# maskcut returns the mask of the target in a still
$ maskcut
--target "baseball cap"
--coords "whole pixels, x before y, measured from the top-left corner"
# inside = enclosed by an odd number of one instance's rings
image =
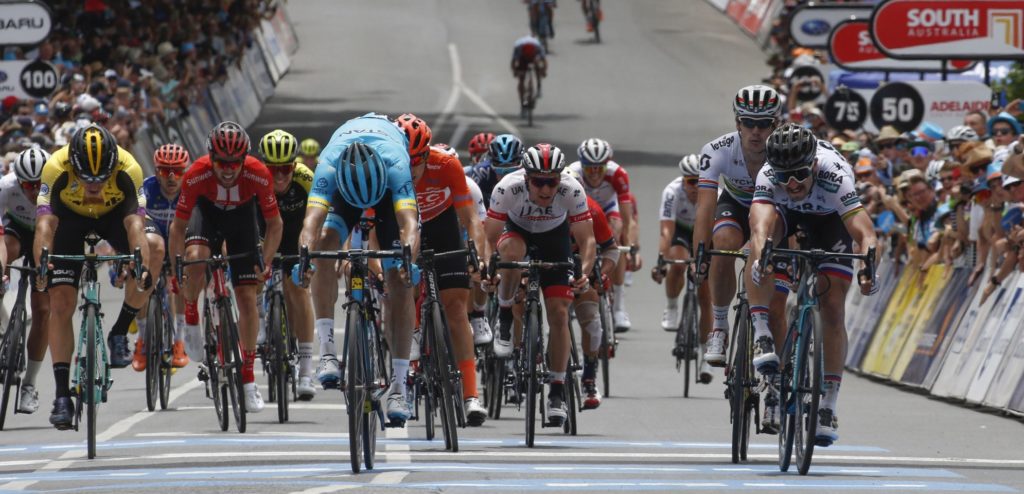
[[[1012,184],[1020,183],[1021,179],[1013,176],[1007,175],[1002,175],[1002,184],[1004,188]]]
[[[116,71],[112,69],[106,69],[104,72],[104,78],[114,78],[118,77],[118,75]]]

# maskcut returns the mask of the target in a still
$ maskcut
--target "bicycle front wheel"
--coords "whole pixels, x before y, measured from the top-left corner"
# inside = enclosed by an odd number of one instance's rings
[[[230,306],[226,303],[220,307],[220,315],[222,334],[221,340],[223,348],[224,367],[226,371],[227,391],[238,432],[243,434],[246,430],[246,416],[244,388],[241,373],[243,362],[240,353],[240,342],[237,324],[235,320]]]
[[[289,376],[286,343],[285,339],[286,329],[283,314],[283,296],[275,293],[272,297],[267,328],[268,335],[271,340],[271,348],[274,354],[270,357],[271,379],[270,386],[274,388],[277,405],[279,423],[284,423],[288,421],[288,382]]]
[[[822,326],[819,308],[815,307],[810,310],[809,317],[805,318],[805,324],[811,324],[810,328],[804,327],[801,332],[802,346],[801,352],[805,358],[801,378],[802,382],[796,395],[799,399],[797,403],[798,413],[796,427],[796,453],[798,470],[801,475],[806,475],[809,471],[816,441],[816,431],[818,420],[818,413],[823,387],[823,367]]]
[[[167,306],[163,306],[161,322],[162,320],[161,339],[162,345],[160,361],[160,384],[159,388],[160,406],[161,410],[166,410],[169,403],[169,395],[171,387],[171,376],[173,375],[172,356],[172,352],[175,334],[175,326],[173,318],[170,313]]]
[[[12,313],[7,331],[2,338],[0,348],[0,356],[3,360],[0,364],[0,382],[3,386],[2,397],[0,397],[0,430],[3,430],[11,392],[18,387],[19,376],[21,368],[21,360],[24,354],[25,324],[24,307],[18,305]]]
[[[142,334],[146,349],[146,368],[145,372],[146,392],[146,404],[149,411],[154,411],[158,402],[161,370],[162,340],[161,336],[162,316],[155,290],[150,297],[148,303],[146,325]]]
[[[602,373],[602,378],[604,397],[610,397],[610,358],[611,354],[614,350],[614,332],[613,321],[610,310],[610,305],[607,294],[603,294],[599,296],[599,312],[602,331],[601,332],[600,358]]]
[[[741,304],[737,312],[737,321],[733,346],[733,357],[729,368],[728,387],[731,411],[732,433],[732,462],[736,463],[746,459],[746,449],[745,441],[749,436],[749,418],[747,378],[752,364],[752,353],[750,337],[750,323],[746,304]]]
[[[454,376],[453,361],[448,343],[444,335],[448,330],[442,315],[439,303],[435,303],[431,309],[431,321],[432,327],[430,332],[433,339],[433,346],[431,354],[437,373],[437,385],[441,391],[439,396],[442,427],[445,437],[446,449],[456,453],[459,449],[457,432],[456,405],[457,396],[461,396],[461,389],[454,389],[458,379]]]
[[[86,335],[86,356],[84,385],[80,384],[80,399],[84,395],[86,405],[87,425],[87,444],[88,458],[93,459],[96,455],[96,429],[97,409],[99,398],[99,392],[102,388],[97,381],[99,373],[98,360],[100,353],[97,342],[99,333],[99,316],[93,304],[87,304],[84,319]]]
[[[691,369],[696,373],[696,362],[697,346],[696,341],[697,309],[696,298],[692,293],[687,293],[684,297],[682,308],[682,318],[678,328],[677,339],[677,349],[683,352],[682,357],[684,372],[684,397],[688,397],[691,381]]]
[[[366,417],[367,393],[365,386],[365,351],[362,330],[364,323],[358,307],[352,305],[349,309],[346,324],[346,334],[347,360],[346,365],[347,379],[345,390],[347,404],[351,469],[353,473],[360,473],[362,465],[363,436],[362,431],[364,419]]]
[[[539,368],[541,351],[540,346],[540,308],[537,302],[528,302],[526,311],[527,319],[524,329],[525,347],[525,378],[527,382],[525,426],[526,442],[528,447],[534,447],[535,431],[539,396],[542,390],[541,388]]]
[[[780,471],[787,472],[791,464],[794,441],[795,414],[791,407],[796,397],[794,384],[795,360],[794,356],[798,351],[797,344],[798,340],[796,331],[803,316],[799,316],[790,324],[780,358],[780,383],[778,391],[778,399],[780,404],[779,413],[779,420],[780,428],[778,435],[779,456],[778,461]]]

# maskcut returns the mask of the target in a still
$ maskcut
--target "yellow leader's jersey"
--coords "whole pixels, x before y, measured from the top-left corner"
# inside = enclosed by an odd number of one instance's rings
[[[68,212],[90,218],[98,218],[119,210],[118,218],[133,214],[144,214],[145,198],[143,191],[143,170],[133,156],[123,148],[118,147],[118,161],[111,176],[104,185],[101,194],[95,198],[88,198],[85,194],[85,184],[76,176],[69,154],[69,145],[55,151],[45,164],[42,172],[40,189],[37,201],[37,215],[54,214],[61,217],[61,213]]]

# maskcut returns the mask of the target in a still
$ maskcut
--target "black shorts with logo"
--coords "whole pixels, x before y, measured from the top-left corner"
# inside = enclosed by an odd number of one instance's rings
[[[233,209],[227,210],[216,207],[213,203],[204,197],[199,197],[186,229],[186,246],[201,245],[208,246],[212,253],[221,252],[226,240],[227,255],[250,253],[252,257],[229,261],[233,285],[257,284],[257,276],[254,269],[262,252],[259,245],[261,237],[257,219],[260,215],[256,210],[255,199],[246,202]]]
[[[450,206],[445,211],[428,221],[423,223],[421,227],[422,249],[433,249],[436,254],[465,248],[462,237],[455,208]],[[468,260],[464,257],[456,256],[435,260],[435,270],[437,274],[438,285],[441,290],[452,288],[469,288]]]

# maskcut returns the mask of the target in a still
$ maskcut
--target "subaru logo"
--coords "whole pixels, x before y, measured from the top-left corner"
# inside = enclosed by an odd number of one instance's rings
[[[4,71],[0,71],[0,83],[6,82],[6,81],[8,78],[8,76],[6,72]]]
[[[805,22],[801,25],[801,29],[805,34],[813,36],[818,36],[826,34],[830,32],[831,28],[830,24],[826,20],[820,19],[813,19]]]

